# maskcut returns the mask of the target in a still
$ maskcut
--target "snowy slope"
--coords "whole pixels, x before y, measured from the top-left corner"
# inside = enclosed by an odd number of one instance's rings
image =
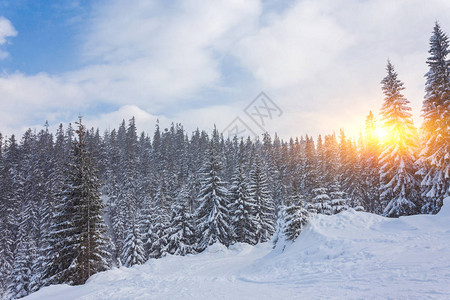
[[[62,285],[45,288],[25,299],[225,299],[305,299],[326,298],[347,299],[360,298],[427,299],[450,299],[450,198],[446,198],[442,211],[436,216],[424,215],[392,219],[351,210],[334,216],[317,216],[293,244],[279,245],[274,251],[268,243],[253,247],[242,244],[233,246],[228,249],[216,244],[197,256],[180,257],[171,256],[156,260],[151,260],[144,265],[131,268],[120,268],[94,275],[85,285],[73,287]]]

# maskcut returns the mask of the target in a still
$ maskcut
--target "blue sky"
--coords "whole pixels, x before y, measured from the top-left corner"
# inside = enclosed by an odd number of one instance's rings
[[[40,129],[47,119],[52,127],[75,120],[78,114],[82,114],[89,126],[98,126],[104,129],[117,127],[121,120],[135,115],[140,129],[151,132],[158,117],[163,125],[181,121],[189,131],[198,127],[209,130],[214,124],[223,129],[237,116],[253,127],[243,110],[261,91],[265,91],[283,111],[283,116],[270,121],[265,129],[272,133],[276,131],[284,137],[330,133],[343,127],[352,137],[357,135],[369,110],[378,112],[383,100],[379,82],[384,77],[387,57],[391,60],[406,86],[405,95],[411,102],[416,124],[420,123],[420,110],[423,94],[428,42],[435,20],[439,20],[444,31],[450,32],[449,1],[442,0],[360,1],[356,0],[290,1],[275,2],[254,0],[242,1],[115,1],[0,1],[0,130],[3,134],[22,133],[28,127]]]
[[[80,59],[77,54],[77,35],[82,28],[83,24],[91,10],[89,1],[80,2],[50,1],[29,1],[19,0],[17,1],[7,1],[1,2],[0,7],[1,14],[11,22],[19,35],[9,41],[12,42],[7,46],[9,53],[15,54],[2,62],[2,68],[8,72],[21,71],[30,74],[41,72],[46,72],[55,74],[79,67]]]

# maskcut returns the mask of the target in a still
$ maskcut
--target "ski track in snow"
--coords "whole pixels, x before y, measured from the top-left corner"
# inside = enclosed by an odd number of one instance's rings
[[[82,286],[61,285],[44,288],[25,299],[204,299],[406,299],[450,299],[450,198],[447,198],[439,215],[420,215],[392,219],[351,210],[332,216],[317,215],[301,234],[295,243],[280,244],[274,249],[267,243],[254,246],[236,244],[227,249],[218,243],[210,247],[203,253],[184,257],[170,256],[156,260],[152,259],[142,266],[115,269],[94,275]]]

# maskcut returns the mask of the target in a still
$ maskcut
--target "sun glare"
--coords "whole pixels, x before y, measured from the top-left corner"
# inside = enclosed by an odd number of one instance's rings
[[[383,143],[389,138],[389,133],[387,129],[385,127],[381,126],[377,126],[375,129],[375,133],[379,141]]]

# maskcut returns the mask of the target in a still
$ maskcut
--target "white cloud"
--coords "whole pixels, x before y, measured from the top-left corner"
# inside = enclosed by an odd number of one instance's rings
[[[17,35],[17,32],[9,20],[1,16],[0,17],[0,45],[5,44],[7,40],[5,40],[9,37],[12,37]]]
[[[1,46],[7,43],[7,38],[9,37],[13,37],[17,35],[17,32],[9,20],[1,16],[0,17],[0,46]],[[5,51],[0,49],[0,60],[7,58],[9,55],[9,53]]]
[[[381,1],[333,0],[320,1],[305,0],[297,2],[280,13],[271,14],[263,27],[239,40],[233,52],[260,83],[261,88],[267,90],[272,97],[287,112],[279,125],[280,132],[292,135],[310,133],[316,134],[328,132],[344,127],[353,137],[357,135],[369,110],[378,112],[383,100],[380,83],[385,74],[386,58],[390,58],[398,70],[400,79],[405,82],[406,89],[405,94],[411,101],[417,124],[419,119],[424,85],[423,75],[426,71],[425,60],[427,56],[429,36],[436,19],[440,20],[445,31],[450,32],[450,24],[445,13],[450,7],[449,1]]]
[[[9,134],[13,133],[22,134],[25,127],[34,125],[36,120],[40,120],[42,126],[46,120],[52,122],[58,122],[67,118],[66,116],[75,115],[88,104],[87,98],[78,85],[65,81],[58,77],[42,73],[33,76],[29,76],[19,73],[12,74],[3,74],[0,78],[0,98],[2,108],[0,111],[0,127],[3,133]]]
[[[138,126],[152,130],[157,114],[161,120],[183,122],[190,131],[197,127],[209,129],[215,122],[219,128],[241,113],[246,103],[263,89],[284,110],[284,115],[267,129],[272,132],[276,129],[282,136],[324,133],[343,127],[351,134],[356,136],[369,109],[377,113],[383,100],[379,83],[384,76],[386,59],[391,59],[406,87],[405,94],[411,102],[417,121],[423,96],[424,78],[429,37],[436,19],[440,21],[444,31],[450,32],[450,25],[446,13],[450,8],[450,2],[442,0],[385,1],[331,0],[320,1],[304,0],[291,3],[274,11],[258,0],[242,1],[184,1],[176,2],[122,0],[100,2],[95,8],[91,19],[78,37],[81,51],[85,60],[84,66],[76,70],[57,75],[40,74],[30,75],[18,73],[0,75],[0,128],[10,130],[48,119],[54,123],[76,117],[80,111],[90,123],[103,128],[118,125],[122,119],[137,115]],[[0,17],[0,44],[6,44],[6,38],[17,34],[8,20]],[[120,109],[99,116],[98,104]],[[226,86],[226,76],[239,76],[233,80],[240,86]],[[233,66],[226,65],[224,57],[233,60]],[[239,71],[238,75],[223,73]]]
[[[54,76],[43,73],[35,75],[18,74],[3,74],[0,78],[0,96],[7,104],[0,113],[0,117],[14,116],[12,120],[0,122],[2,128],[18,126],[22,124],[30,124],[30,119],[51,119],[56,121],[63,116],[75,116],[81,111],[85,116],[89,106],[95,106],[97,102],[118,106],[133,105],[153,113],[164,110],[168,103],[172,103],[172,107],[182,111],[189,105],[185,99],[194,97],[203,90],[219,86],[221,77],[220,64],[217,56],[231,46],[234,39],[230,31],[238,32],[247,26],[248,20],[254,20],[259,14],[259,1],[253,0],[244,2],[238,1],[221,1],[204,3],[196,1],[186,1],[175,7],[168,9],[154,2],[140,1],[128,1],[102,2],[96,9],[84,33],[80,34],[79,38],[86,61],[86,66],[77,70]]]
[[[128,104],[131,98],[133,102],[149,109],[161,108],[169,101],[177,101],[191,97],[205,89],[213,89],[220,84],[221,77],[219,56],[230,47],[236,38],[235,34],[248,26],[249,20],[254,20],[259,14],[259,1],[251,1],[217,1],[213,2],[185,1],[167,8],[155,2],[131,1],[117,1],[99,9],[89,31],[84,49],[86,60],[94,63],[79,71],[68,75],[71,80],[80,81],[89,93],[98,93],[99,97],[120,104]]]
[[[309,81],[312,74],[319,74],[323,72],[328,72],[328,67],[334,60],[338,59],[338,55],[351,46],[353,41],[351,35],[347,32],[332,18],[329,7],[324,6],[316,2],[302,1],[279,16],[272,18],[267,26],[262,27],[256,34],[245,37],[238,43],[234,53],[241,59],[242,63],[250,69],[256,77],[260,79],[265,87],[271,89],[278,89],[290,87],[298,84],[305,80]]]

